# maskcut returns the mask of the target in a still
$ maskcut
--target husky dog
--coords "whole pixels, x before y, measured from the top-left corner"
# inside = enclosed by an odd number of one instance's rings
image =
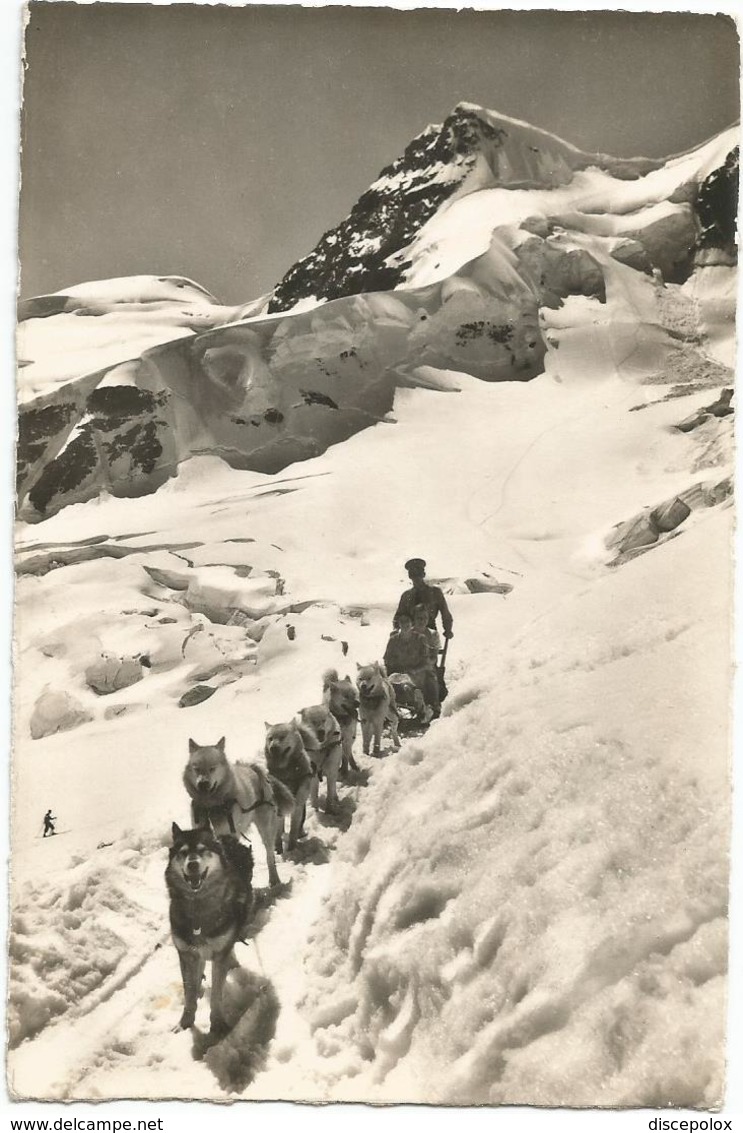
[[[353,745],[357,730],[359,700],[356,689],[348,675],[341,681],[335,669],[329,669],[323,675],[323,701],[338,722],[341,732],[342,752],[341,775],[346,776],[350,769],[358,772],[359,768],[353,756]]]
[[[305,748],[305,741],[310,742],[310,738],[293,719],[287,723],[272,725],[266,722],[265,759],[271,776],[278,780],[291,795],[293,800],[287,850],[293,850],[302,831],[307,799],[310,792],[313,776],[312,764]]]
[[[390,723],[394,750],[398,750],[400,746],[398,731],[398,718],[394,688],[387,677],[384,665],[378,662],[363,666],[357,665],[357,686],[359,697],[359,710],[364,754],[368,755],[373,737],[373,754],[380,754],[382,732],[385,721]]]
[[[325,775],[327,786],[325,811],[330,814],[338,809],[337,780],[341,765],[342,753],[342,741],[341,730],[337,720],[324,704],[301,709],[299,716],[299,725],[305,736],[305,745],[313,770],[310,791],[310,799],[314,808],[318,810],[318,799],[319,783]]]
[[[192,819],[195,826],[210,826],[218,834],[245,835],[252,823],[256,826],[265,848],[270,886],[278,886],[280,881],[275,862],[275,844],[283,817],[292,813],[295,801],[289,791],[259,765],[237,761],[230,764],[225,753],[225,737],[215,745],[201,745],[189,739],[189,757],[182,780],[191,799]]]
[[[189,1028],[194,1025],[197,1002],[207,960],[212,962],[212,978],[210,1012],[211,1036],[220,1037],[228,1030],[223,1014],[222,993],[227,972],[238,965],[233,951],[235,943],[245,936],[253,906],[252,880],[253,862],[251,848],[230,835],[220,840],[208,829],[182,830],[173,822],[172,831],[173,843],[170,849],[165,878],[170,897],[170,923],[173,942],[178,952],[184,991],[184,1009],[176,1030]]]

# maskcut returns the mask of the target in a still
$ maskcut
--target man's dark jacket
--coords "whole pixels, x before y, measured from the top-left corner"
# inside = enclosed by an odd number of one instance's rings
[[[400,614],[407,614],[412,620],[414,608],[418,605],[424,605],[428,612],[428,628],[436,629],[436,618],[439,613],[442,619],[443,630],[446,635],[451,632],[453,620],[442,591],[439,587],[424,583],[422,587],[417,590],[413,587],[403,593],[400,599],[395,616],[395,623]]]

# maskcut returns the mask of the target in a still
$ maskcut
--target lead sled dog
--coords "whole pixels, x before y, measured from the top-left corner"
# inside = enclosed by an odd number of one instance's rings
[[[173,822],[172,841],[165,877],[170,899],[169,912],[172,940],[178,952],[184,992],[184,1008],[176,1031],[193,1027],[206,963],[212,962],[210,1013],[210,1034],[217,1039],[228,1030],[223,1009],[223,990],[227,973],[238,965],[233,946],[245,937],[253,907],[252,877],[253,863],[251,848],[230,835],[219,840],[209,829],[182,830]]]

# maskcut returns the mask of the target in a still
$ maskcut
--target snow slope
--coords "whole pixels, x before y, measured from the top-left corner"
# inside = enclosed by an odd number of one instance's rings
[[[245,313],[245,308],[222,307],[213,296],[193,281],[178,277],[138,276],[87,282],[49,295],[30,298],[20,302],[18,311],[17,356],[20,369],[19,400],[23,402],[54,392],[55,388],[69,381],[131,360],[145,349],[231,320]]]
[[[707,412],[729,380],[730,323],[725,314],[731,268],[716,268],[700,289],[658,283],[616,260],[589,235],[575,236],[569,247],[590,246],[606,278],[605,302],[579,294],[538,313],[546,347],[545,373],[530,382],[483,383],[466,374],[426,372],[435,389],[397,389],[393,415],[316,457],[272,474],[236,470],[211,455],[192,460],[153,495],[131,500],[103,495],[18,531],[17,634],[9,1074],[16,1095],[47,1098],[178,1097],[620,1105],[714,1106],[722,1095],[729,775],[728,739],[731,417]],[[170,823],[189,821],[180,775],[190,735],[204,744],[224,733],[233,758],[258,754],[265,725],[318,700],[323,668],[347,669],[381,655],[409,555],[422,554],[447,588],[455,620],[445,718],[394,756],[364,759],[361,780],[342,789],[340,818],[311,815],[306,845],[281,871],[292,889],[262,909],[228,993],[234,1031],[202,1057],[202,1040],[170,1033],[181,1006],[177,958],[168,940],[163,874]],[[85,674],[102,655],[147,659],[139,681],[102,697],[90,688]],[[649,511],[678,498],[689,501],[684,522],[643,545],[617,539],[617,525],[646,523]],[[33,713],[62,691],[74,702],[71,716],[54,701],[45,720],[70,729],[31,739]],[[64,833],[52,841],[39,838],[41,814],[51,805]],[[214,691],[194,707],[179,707],[180,697],[199,684]],[[265,886],[265,862],[257,843],[257,883]],[[471,593],[470,578],[497,589]]]

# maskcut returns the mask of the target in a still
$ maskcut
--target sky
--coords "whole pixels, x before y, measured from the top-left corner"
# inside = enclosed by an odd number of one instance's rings
[[[31,2],[27,31],[22,140],[20,224],[21,294],[27,296],[59,290],[85,280],[143,273],[186,275],[227,303],[243,303],[268,291],[323,233],[346,216],[359,195],[428,123],[441,122],[460,99],[532,122],[587,150],[629,155],[662,156],[691,148],[738,118],[738,40],[731,17],[688,13],[397,10],[347,8],[154,6]]]

